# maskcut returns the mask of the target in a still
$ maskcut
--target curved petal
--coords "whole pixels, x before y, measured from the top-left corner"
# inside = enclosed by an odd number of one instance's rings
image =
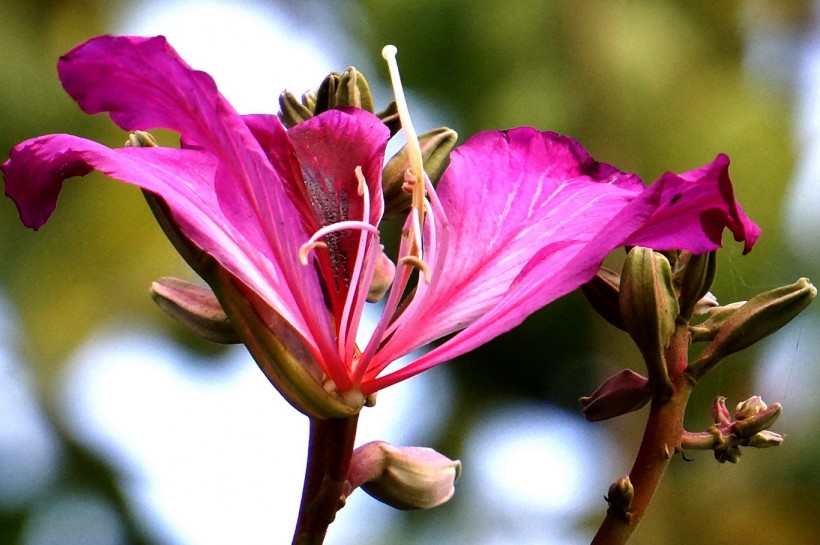
[[[362,109],[329,110],[298,125],[287,132],[275,116],[254,115],[245,117],[246,122],[274,165],[282,172],[292,172],[292,178],[288,180],[288,193],[301,212],[300,217],[308,234],[326,226],[343,221],[363,221],[378,226],[383,210],[383,199],[381,185],[381,171],[389,130],[376,116]],[[356,231],[341,231],[326,239],[329,251],[318,253],[320,270],[325,277],[324,286],[335,291],[330,298],[337,318],[341,312],[352,280],[351,269],[355,263],[360,241],[360,233]],[[355,173],[356,167],[361,167],[367,185],[370,213],[365,217],[363,196],[359,195],[359,183]]]
[[[521,323],[529,314],[575,289],[594,276],[605,256],[613,249],[636,241],[661,249],[684,249],[696,252],[710,251],[720,246],[720,234],[727,226],[750,250],[761,230],[745,216],[733,196],[727,170],[728,160],[720,155],[714,163],[680,176],[668,174],[648,188],[634,184],[632,177],[618,187],[625,192],[614,191],[602,183],[595,184],[591,194],[596,213],[579,215],[568,207],[561,213],[570,215],[572,225],[563,230],[558,229],[539,241],[546,244],[532,252],[513,280],[507,284],[502,293],[491,301],[491,306],[481,305],[482,311],[463,331],[405,368],[380,378],[369,377],[372,381],[365,390],[374,391],[401,380],[468,351]],[[433,335],[435,327],[412,323],[403,329]],[[448,312],[441,302],[428,303],[424,300],[425,312]],[[494,276],[486,275],[481,279],[485,293],[493,290]],[[470,304],[456,292],[451,297],[461,301],[462,309]],[[571,191],[572,183],[565,183],[560,191]],[[542,180],[530,178],[529,184],[538,186]],[[520,225],[527,232],[526,221]],[[476,296],[474,305],[481,304]],[[574,206],[582,201],[570,201]]]
[[[549,132],[541,133],[529,127],[503,132],[487,132],[475,136],[452,154],[451,163],[438,185],[438,195],[449,221],[449,239],[443,254],[436,256],[432,282],[398,319],[409,327],[397,327],[398,331],[387,344],[374,369],[430,341],[466,326],[499,302],[523,268],[540,249],[559,241],[585,243],[644,187],[637,177],[622,173],[609,165],[596,162],[575,140]],[[436,316],[435,320],[419,321],[415,316]]]
[[[129,148],[111,149],[92,141],[69,135],[49,135],[24,142],[11,150],[9,160],[2,165],[6,194],[15,202],[25,225],[36,229],[44,224],[54,209],[63,181],[71,176],[82,176],[95,169],[109,176],[138,186],[162,197],[168,205],[180,227],[195,245],[211,255],[227,269],[257,292],[279,313],[303,334],[308,331],[301,315],[294,311],[296,305],[279,269],[271,259],[266,247],[260,248],[247,242],[257,236],[252,230],[259,227],[254,224],[236,224],[228,220],[212,189],[216,162],[212,156],[201,151],[160,148]]]
[[[212,154],[218,162],[212,187],[227,217],[234,223],[255,223],[261,226],[249,243],[257,247],[268,247],[282,274],[282,282],[288,286],[310,332],[326,358],[333,359],[333,332],[329,323],[318,276],[311,271],[305,271],[298,261],[298,250],[308,237],[301,223],[290,219],[299,217],[299,211],[286,193],[285,173],[276,172],[244,121],[218,92],[212,78],[204,73],[191,69],[168,44],[164,37],[147,38],[102,36],[85,42],[61,58],[58,68],[65,89],[87,113],[109,112],[112,120],[126,130],[162,127],[179,132],[186,145]]]
[[[721,153],[711,164],[682,174],[666,173],[651,186],[656,192],[659,205],[645,225],[629,237],[627,244],[649,247],[656,249],[685,249],[697,253],[704,253],[720,248],[723,230],[728,227],[737,242],[744,241],[744,254],[751,250],[760,233],[760,228],[749,219],[735,199],[732,184],[728,174],[729,158]]]

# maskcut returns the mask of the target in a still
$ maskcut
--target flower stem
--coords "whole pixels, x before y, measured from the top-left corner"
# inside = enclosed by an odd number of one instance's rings
[[[343,506],[345,494],[344,487],[351,458],[356,432],[358,414],[347,418],[326,420],[310,418],[310,434],[305,478],[300,508],[292,545],[322,545],[328,527],[335,517],[337,510]]]
[[[673,388],[671,397],[655,399],[651,403],[649,416],[639,450],[629,476],[631,483],[634,488],[634,495],[628,510],[609,509],[605,518],[592,541],[592,545],[619,545],[627,543],[638,524],[643,517],[673,455],[679,450],[685,410],[694,382],[686,372],[688,356],[689,336],[686,324],[678,324],[666,352],[666,359]]]

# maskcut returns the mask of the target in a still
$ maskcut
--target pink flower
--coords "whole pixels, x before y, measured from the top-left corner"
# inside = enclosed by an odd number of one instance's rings
[[[646,188],[638,177],[592,159],[578,143],[568,137],[527,128],[477,134],[453,153],[450,165],[435,189],[426,181],[426,198],[408,217],[393,284],[386,298],[383,315],[368,343],[358,346],[356,338],[374,269],[382,256],[378,228],[384,208],[380,176],[389,132],[376,116],[359,109],[329,110],[287,131],[274,115],[239,116],[205,73],[192,70],[162,38],[100,37],[82,44],[61,58],[58,67],[63,86],[87,114],[106,112],[126,131],[168,128],[181,134],[181,149],[135,147],[113,148],[63,133],[31,139],[15,147],[3,167],[7,195],[15,201],[24,224],[37,230],[52,215],[63,180],[97,170],[162,197],[184,236],[230,273],[274,331],[283,323],[295,334],[280,337],[291,353],[312,356],[335,391],[369,394],[466,352],[521,323],[531,313],[589,280],[610,251],[626,244],[706,253],[719,247],[724,227],[749,251],[760,233],[735,200],[724,154],[702,168],[679,175],[668,173]],[[452,332],[457,334],[406,366],[386,372],[386,367],[401,357]],[[414,280],[418,268],[429,278]]]

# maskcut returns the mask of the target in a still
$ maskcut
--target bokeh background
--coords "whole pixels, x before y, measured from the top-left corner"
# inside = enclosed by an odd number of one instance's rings
[[[289,0],[271,1],[89,0],[73,2],[1,0],[0,10],[0,146],[4,151],[28,137],[55,132],[78,134],[116,147],[127,137],[104,116],[85,117],[59,86],[56,58],[84,40],[102,33],[164,34],[191,65],[209,72],[241,113],[276,111],[279,91],[314,88],[327,72],[354,65],[367,75],[382,106],[390,99],[379,53],[385,43],[395,43],[411,106],[421,130],[448,125],[465,138],[479,130],[529,125],[575,136],[597,158],[653,181],[664,171],[688,171],[728,152],[738,198],[765,233],[748,257],[733,243],[720,253],[719,278],[713,291],[724,304],[820,272],[820,164],[820,5],[810,0],[643,0],[574,2],[569,0]],[[307,421],[281,401],[243,350],[206,345],[162,314],[147,296],[151,281],[166,275],[193,277],[154,222],[138,190],[94,175],[68,183],[53,219],[37,233],[23,229],[11,200],[0,200],[0,544],[180,545],[288,543],[295,519],[306,447]],[[576,401],[621,367],[638,368],[637,352],[623,335],[594,314],[582,297],[574,293],[532,316],[522,326],[468,355],[380,394],[378,406],[362,415],[360,439],[432,446],[465,464],[453,501],[427,513],[397,513],[357,491],[331,528],[327,543],[579,544],[588,542],[604,513],[607,485],[628,471],[642,431],[645,411],[596,425],[583,422]],[[815,544],[820,533],[820,414],[819,403],[820,309],[815,308],[757,348],[732,357],[700,385],[690,404],[687,427],[706,429],[711,399],[724,394],[734,404],[757,393],[786,407],[775,429],[788,437],[780,449],[745,452],[738,465],[719,465],[708,452],[691,453],[692,463],[675,458],[634,544]]]

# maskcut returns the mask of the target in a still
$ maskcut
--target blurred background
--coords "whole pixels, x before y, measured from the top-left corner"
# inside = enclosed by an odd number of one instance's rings
[[[188,63],[213,75],[222,91],[241,113],[274,112],[284,87],[299,93],[316,86],[327,72],[354,65],[366,74],[382,107],[390,98],[380,51],[385,43],[395,44],[414,116],[421,131],[445,124],[459,131],[462,141],[478,130],[529,125],[574,136],[596,157],[652,181],[665,171],[687,171],[727,152],[738,198],[764,234],[750,256],[733,243],[719,253],[719,278],[713,290],[723,304],[820,272],[820,149],[820,3],[809,0],[644,0],[575,2],[562,0],[454,0],[106,1],[0,0],[0,149],[45,133],[67,132],[119,147],[127,136],[104,116],[86,117],[62,90],[55,69],[58,56],[99,33],[165,35]],[[288,543],[295,520],[306,448],[307,420],[281,401],[243,349],[208,346],[163,315],[147,296],[150,282],[164,275],[193,276],[165,239],[137,190],[92,174],[68,183],[53,219],[36,234],[22,227],[12,201],[0,199],[0,544],[188,545]],[[331,527],[327,543],[474,544],[587,544],[605,512],[607,485],[628,472],[642,431],[646,410],[604,423],[585,423],[576,400],[623,367],[641,368],[627,335],[604,323],[576,293],[531,316],[522,326],[469,355],[380,393],[378,407],[363,413],[359,443],[375,439],[435,448],[465,464],[455,497],[447,505],[422,513],[395,512],[357,491]],[[815,544],[820,533],[820,405],[814,401],[820,389],[820,306],[813,309],[755,349],[733,356],[699,385],[686,418],[690,430],[707,428],[711,399],[724,394],[732,405],[755,394],[784,404],[784,414],[774,429],[788,437],[779,450],[745,451],[738,465],[719,465],[709,452],[692,452],[688,463],[676,458],[634,540],[634,544]]]

